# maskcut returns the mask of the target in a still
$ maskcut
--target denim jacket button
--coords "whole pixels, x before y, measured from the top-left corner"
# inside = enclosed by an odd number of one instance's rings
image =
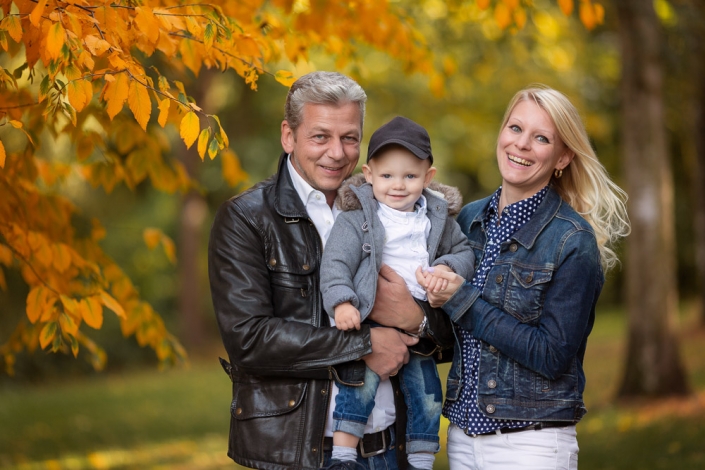
[[[496,281],[496,283],[501,284],[503,281],[503,275],[499,274],[501,275],[497,275],[495,279]]]
[[[526,280],[527,284],[528,283],[532,282],[533,278],[533,273],[531,273],[527,275],[525,280]]]
[[[492,414],[495,412],[495,406],[491,404],[488,404],[486,408],[487,413]]]
[[[490,389],[492,389],[496,388],[497,384],[495,380],[491,379],[492,380],[489,380],[487,384]]]
[[[498,351],[497,348],[491,345],[489,347],[489,351],[492,353],[496,353]]]
[[[516,243],[512,243],[509,248],[511,252],[516,252],[518,249],[518,245]]]

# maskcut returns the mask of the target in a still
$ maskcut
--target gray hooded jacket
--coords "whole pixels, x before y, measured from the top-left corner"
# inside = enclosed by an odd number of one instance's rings
[[[325,311],[334,318],[334,307],[344,302],[351,302],[360,312],[362,321],[368,316],[374,303],[385,237],[385,230],[377,214],[377,204],[373,196],[372,186],[365,182],[363,174],[357,174],[346,181],[339,190],[336,204],[343,212],[337,218],[327,242],[322,258],[321,271],[321,289]],[[430,266],[442,264],[449,266],[453,271],[467,279],[471,278],[474,272],[475,257],[466,237],[453,217],[457,214],[462,206],[462,198],[458,189],[438,183],[433,181],[423,193],[427,201],[427,215],[431,222],[431,228],[427,243]]]

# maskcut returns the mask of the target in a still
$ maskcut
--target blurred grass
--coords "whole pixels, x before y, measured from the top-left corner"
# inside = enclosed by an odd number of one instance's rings
[[[16,470],[49,469],[203,469],[239,468],[226,457],[230,384],[213,354],[212,360],[195,362],[191,368],[163,372],[145,371],[27,387],[6,386],[0,389],[0,468]],[[693,396],[655,402],[615,403],[614,399],[621,375],[625,333],[625,319],[620,311],[599,311],[594,333],[590,337],[585,364],[587,379],[585,401],[590,411],[578,426],[581,470],[678,469],[705,468],[705,353],[705,329],[696,327],[692,312],[686,309],[683,319],[681,348],[694,391]],[[447,460],[443,449],[437,456],[436,469],[447,469]],[[444,446],[446,433],[442,429],[441,438]]]

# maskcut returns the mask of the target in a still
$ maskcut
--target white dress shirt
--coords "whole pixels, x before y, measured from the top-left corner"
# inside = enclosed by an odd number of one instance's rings
[[[409,290],[414,297],[420,300],[427,300],[426,293],[423,287],[417,282],[415,272],[418,267],[425,269],[429,267],[429,259],[427,247],[427,242],[431,227],[431,223],[426,214],[426,198],[422,195],[417,202],[413,212],[405,212],[399,211],[379,202],[377,213],[385,230],[385,240],[382,257],[382,262],[395,270],[404,280]]]
[[[309,217],[318,231],[324,248],[332,227],[333,223],[340,211],[337,207],[332,209],[327,204],[325,195],[320,191],[316,190],[301,177],[292,164],[289,156],[287,160],[287,164],[295,190],[304,204]],[[364,432],[368,434],[384,430],[395,422],[394,396],[391,383],[388,379],[380,382],[375,398],[375,406],[369,418]],[[338,392],[338,386],[333,381],[333,387],[326,425],[325,436],[333,436],[333,413],[335,405],[335,398]]]

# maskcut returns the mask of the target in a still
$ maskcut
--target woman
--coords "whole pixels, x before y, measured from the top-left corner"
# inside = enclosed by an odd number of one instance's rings
[[[619,261],[610,245],[630,232],[625,205],[626,194],[612,182],[594,153],[577,110],[562,93],[540,86],[519,91],[509,104],[499,134],[496,153],[503,184],[491,197],[465,205],[457,220],[474,248],[477,261],[474,277],[467,282],[458,275],[438,273],[449,281],[446,289],[426,281],[423,272],[417,271],[418,281],[428,288],[430,304],[444,308],[455,325],[457,342],[452,368],[449,374],[444,414],[449,419],[448,452],[451,469],[576,469],[578,448],[575,425],[587,411],[581,398],[586,383],[582,365],[587,339],[595,319],[595,305],[604,282],[604,273]]]

